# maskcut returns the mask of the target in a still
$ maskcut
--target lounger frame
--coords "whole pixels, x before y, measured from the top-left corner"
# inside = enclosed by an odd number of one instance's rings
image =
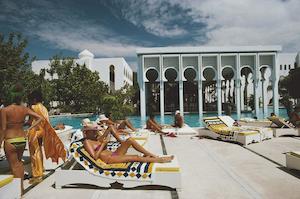
[[[55,177],[55,188],[59,189],[65,186],[70,185],[83,184],[94,185],[100,187],[107,188],[111,188],[111,184],[117,182],[123,184],[123,188],[132,188],[136,187],[153,185],[160,186],[168,187],[172,189],[181,189],[181,172],[155,172],[151,179],[142,180],[126,179],[116,179],[112,177],[96,176],[83,169],[79,170],[67,169],[60,168],[54,173]],[[178,160],[172,160],[177,161]]]
[[[300,157],[296,156],[289,152],[287,153],[286,154],[286,167],[290,169],[293,169],[300,170]]]

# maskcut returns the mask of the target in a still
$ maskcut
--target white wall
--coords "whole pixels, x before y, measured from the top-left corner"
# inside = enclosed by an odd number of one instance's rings
[[[294,68],[294,64],[296,61],[296,59],[297,53],[279,53],[278,56],[278,65],[279,77],[282,76],[287,76],[289,74],[289,70]]]
[[[131,68],[125,60],[125,59],[121,57],[119,58],[94,58],[82,56],[81,57],[80,59],[76,59],[75,62],[79,64],[83,64],[85,63],[88,68],[93,71],[97,71],[99,74],[100,80],[105,82],[106,84],[110,85],[110,73],[109,69],[111,65],[114,65],[115,69],[115,89],[117,90],[124,86],[126,83],[130,85],[133,85],[133,72]],[[48,60],[40,60],[32,62],[32,69],[34,73],[39,74],[42,68],[49,69],[50,67],[50,61]],[[47,72],[45,78],[50,80],[50,76]],[[55,76],[52,78],[56,78]]]

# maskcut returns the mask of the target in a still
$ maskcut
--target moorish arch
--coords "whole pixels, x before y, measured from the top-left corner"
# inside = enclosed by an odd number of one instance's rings
[[[157,69],[157,67],[148,67],[145,72],[147,96],[148,105],[147,108],[147,113],[150,114],[154,113],[159,112],[160,109],[159,104],[160,104],[159,101],[160,100],[159,95],[159,72]]]
[[[183,88],[184,94],[184,110],[187,112],[198,112],[198,89],[197,72],[194,66],[187,66],[183,71],[183,79],[184,83]]]
[[[173,113],[174,112],[178,109],[179,105],[179,93],[178,95],[179,87],[178,81],[179,77],[179,74],[176,68],[177,67],[168,67],[164,69],[163,77],[164,83],[164,92],[165,96],[164,101],[164,108],[165,112]]]
[[[254,75],[253,69],[254,68],[249,65],[244,65],[240,67],[241,83],[241,105],[241,111],[247,111],[251,110],[251,99],[253,99],[254,93],[253,79]]]

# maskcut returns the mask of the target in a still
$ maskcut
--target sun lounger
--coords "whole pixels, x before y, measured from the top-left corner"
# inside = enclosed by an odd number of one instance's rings
[[[273,138],[273,130],[271,128],[265,127],[251,126],[243,125],[238,127],[239,128],[242,130],[249,131],[247,130],[254,131],[258,131],[260,133],[260,137],[261,141]],[[234,127],[234,124],[235,120],[229,116],[218,116],[218,118],[222,120],[228,127]]]
[[[225,141],[237,142],[243,145],[247,145],[251,143],[261,142],[261,137],[259,131],[257,130],[245,130],[238,127],[229,127],[218,117],[207,117],[203,119],[203,120],[206,126],[209,130],[210,131],[202,131],[201,135],[203,136],[207,136],[215,139],[219,139]]]
[[[3,199],[20,198],[21,198],[21,179],[19,178],[13,178],[13,176],[11,175],[0,175],[0,198]]]
[[[174,135],[198,135],[198,132],[189,126],[190,125],[184,124],[185,125],[181,128],[170,127],[170,126],[165,128],[164,127],[162,131],[165,132],[172,132],[176,134]]]
[[[300,151],[296,152],[290,152],[286,153],[286,167],[292,169],[300,170]]]
[[[288,135],[299,136],[300,134],[299,129],[294,127],[293,125],[285,121],[283,118],[273,116],[271,117],[266,117],[272,122],[271,125],[277,125],[274,127],[272,127],[273,131],[274,137],[278,137],[284,135]]]
[[[199,133],[188,125],[187,124],[183,124],[185,125],[181,128],[177,128],[173,127],[170,125],[164,126],[162,130],[163,132],[168,133],[173,133],[177,136],[191,136],[198,135]],[[141,130],[142,132],[145,131],[149,132],[151,135],[151,133],[153,134],[154,132],[147,129],[146,130],[146,125],[144,125],[143,130]]]
[[[81,142],[74,142],[70,148],[70,152],[77,163],[79,163],[85,170],[68,170],[60,169],[55,172],[56,183],[54,187],[59,188],[66,185],[83,184],[95,185],[101,187],[111,187],[111,183],[117,182],[123,184],[123,188],[129,188],[146,185],[157,185],[164,186],[176,189],[181,188],[181,178],[180,169],[176,157],[169,163],[146,163],[136,162],[112,164],[107,164],[99,159],[95,161],[85,150]]]

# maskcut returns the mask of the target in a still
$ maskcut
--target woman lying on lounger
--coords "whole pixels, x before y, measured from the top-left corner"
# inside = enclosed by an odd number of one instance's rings
[[[113,121],[112,118],[112,113],[107,113],[105,116],[104,114],[99,116],[99,124],[114,125],[118,130],[119,131],[125,131],[126,129],[127,128],[131,130],[132,131],[136,131],[136,130],[133,126],[129,120],[125,119],[126,120],[121,120]]]
[[[170,162],[174,158],[173,156],[163,157],[159,157],[149,152],[136,142],[133,138],[129,138],[125,141],[121,141],[114,126],[110,125],[101,136],[97,133],[98,129],[96,128],[90,128],[88,127],[83,130],[85,138],[83,142],[85,150],[96,160],[100,158],[100,159],[109,164],[115,163],[138,162],[156,162],[163,163]],[[107,144],[111,135],[113,135],[121,144],[114,153],[106,149]],[[126,155],[127,151],[131,145],[135,150],[144,154],[144,156],[132,155]]]

